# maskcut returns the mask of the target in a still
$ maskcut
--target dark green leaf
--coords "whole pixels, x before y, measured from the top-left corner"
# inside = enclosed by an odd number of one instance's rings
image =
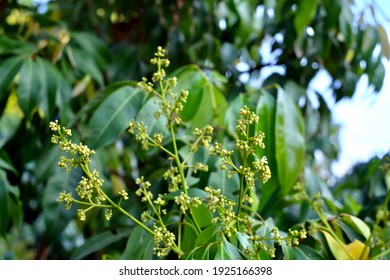
[[[275,128],[276,106],[276,99],[270,94],[263,90],[256,108],[256,113],[259,117],[259,122],[257,126],[257,130],[264,132],[265,136],[264,142],[265,146],[265,149],[258,149],[257,154],[260,158],[266,155],[268,162],[271,172],[271,177],[264,185],[261,190],[261,194],[260,209],[263,207],[273,193],[279,188],[277,172],[277,167],[275,155]]]
[[[183,67],[172,74],[172,76],[176,76],[178,79],[177,89],[188,90],[190,94],[181,114],[184,121],[187,121],[194,127],[200,128],[207,124],[214,123],[219,120],[220,121],[227,107],[227,102],[222,94],[211,82],[203,71],[196,66],[192,65]]]
[[[88,101],[88,103],[84,105],[80,111],[78,111],[69,126],[72,126],[78,121],[86,114],[90,113],[92,114],[102,103],[102,102],[112,94],[123,87],[127,86],[131,87],[136,85],[136,83],[135,82],[131,82],[125,81],[127,82],[119,82],[110,84],[108,87],[94,95],[92,99]],[[66,96],[63,97],[66,99]]]
[[[128,125],[129,121],[135,117],[143,103],[145,95],[140,90],[129,86],[125,86],[110,94],[96,110],[90,120],[88,125],[92,132],[92,135],[89,140],[89,145],[94,149],[110,144],[125,130]]]
[[[78,260],[82,259],[90,254],[102,249],[108,246],[125,238],[131,234],[132,229],[119,229],[111,231],[106,231],[98,234],[86,240],[86,242],[80,247],[76,249],[73,253],[71,257],[72,260]]]
[[[135,227],[132,231],[129,237],[127,242],[126,247],[122,254],[121,259],[126,260],[149,260],[153,258],[153,251],[154,241],[153,236],[140,227]]]
[[[305,136],[303,118],[298,108],[293,102],[287,93],[282,88],[278,88],[275,129],[276,158],[277,164],[278,176],[282,189],[282,193],[286,194],[289,193],[302,171],[304,161],[305,147],[304,134]]]
[[[195,245],[195,246],[199,246],[204,244],[208,244],[210,241],[211,240],[216,238],[216,234],[221,231],[222,227],[222,225],[220,224],[215,224],[213,225],[208,227],[201,232],[196,240]]]
[[[201,206],[191,208],[192,217],[193,217],[197,225],[201,228],[205,228],[211,226],[212,224],[211,219],[212,221],[213,216],[212,214],[207,208],[204,204],[199,205]]]
[[[9,85],[13,80],[16,75],[19,71],[23,64],[23,60],[26,59],[22,56],[15,56],[1,62],[0,67],[0,99],[1,101],[4,97],[7,89]]]

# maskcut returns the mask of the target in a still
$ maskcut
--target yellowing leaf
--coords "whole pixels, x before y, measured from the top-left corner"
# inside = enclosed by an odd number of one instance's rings
[[[332,235],[325,231],[321,231],[324,235],[328,244],[329,247],[334,257],[338,260],[351,260],[351,256],[348,254],[349,250],[348,250],[346,245],[337,241]]]
[[[347,250],[349,251],[355,261],[356,260],[362,259],[367,260],[368,258],[369,252],[369,248],[365,248],[367,247],[361,242],[362,241],[356,240],[355,241],[351,243],[346,246]],[[362,258],[361,257],[361,256],[364,250],[364,254]]]

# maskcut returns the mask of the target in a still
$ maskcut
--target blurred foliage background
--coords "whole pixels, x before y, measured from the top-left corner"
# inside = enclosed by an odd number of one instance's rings
[[[0,259],[121,258],[129,234],[127,221],[117,217],[109,224],[92,219],[84,223],[73,220],[75,211],[65,211],[56,201],[59,192],[74,187],[80,174],[59,172],[56,163],[60,154],[50,142],[49,121],[58,119],[98,152],[94,164],[103,172],[107,189],[135,188],[134,179],[142,173],[159,181],[159,166],[165,166],[153,155],[143,155],[129,137],[122,133],[132,113],[143,112],[141,100],[128,100],[120,118],[109,121],[106,109],[112,104],[124,104],[125,94],[118,94],[118,90],[150,75],[149,61],[158,46],[166,47],[171,63],[170,67],[179,77],[180,86],[195,94],[182,114],[192,127],[208,123],[217,127],[220,138],[233,137],[238,110],[245,104],[256,110],[261,119],[259,128],[266,133],[266,151],[273,176],[259,192],[258,211],[265,218],[272,217],[280,228],[286,229],[291,225],[313,218],[313,212],[306,203],[296,204],[291,198],[293,185],[301,181],[311,196],[320,191],[324,198],[326,212],[333,216],[349,213],[383,229],[379,238],[388,246],[390,233],[388,208],[389,172],[384,159],[373,158],[370,162],[357,166],[343,178],[336,178],[329,167],[338,157],[338,125],[332,121],[332,113],[321,93],[309,89],[309,85],[320,71],[326,71],[332,77],[331,90],[336,101],[353,96],[357,82],[364,75],[368,76],[369,85],[376,93],[381,89],[385,73],[383,59],[390,59],[390,48],[387,35],[382,25],[376,20],[378,11],[374,4],[367,4],[361,14],[353,13],[354,1],[344,0],[266,0],[184,1],[140,0],[134,1],[112,0],[72,0],[62,1],[0,0]],[[134,213],[142,211],[139,203],[129,203],[128,209]],[[201,179],[210,184],[218,180],[220,173]],[[385,209],[385,218],[376,223],[378,209]],[[95,247],[81,245],[95,243]]]

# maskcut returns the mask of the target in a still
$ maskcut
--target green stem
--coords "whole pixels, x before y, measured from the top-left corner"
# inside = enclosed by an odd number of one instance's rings
[[[116,209],[124,215],[130,219],[139,226],[149,233],[154,236],[154,232],[137,219],[126,211],[120,206],[115,203],[103,192],[103,195],[110,204]]]
[[[174,158],[176,162],[176,164],[178,168],[182,184],[182,189],[185,194],[188,195],[187,185],[186,183],[184,171],[182,163],[180,161],[180,157],[178,152],[177,145],[175,137],[175,135],[173,127],[172,122],[170,122],[169,125],[173,145],[174,153]]]
[[[345,248],[345,244],[342,242],[338,236],[334,231],[330,224],[328,223],[326,215],[324,215],[322,211],[316,207],[312,201],[310,199],[310,203],[312,207],[317,214],[320,220],[321,220],[325,227],[325,229],[328,233],[332,235],[332,236],[341,247],[344,251],[349,257],[350,259],[354,259],[350,252]]]

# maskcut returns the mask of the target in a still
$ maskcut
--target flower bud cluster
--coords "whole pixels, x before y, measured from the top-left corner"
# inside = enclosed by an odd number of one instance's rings
[[[58,199],[57,197],[57,202],[65,202],[65,208],[69,211],[74,201],[74,199],[71,192],[66,193],[65,191],[64,191],[60,193]]]
[[[163,257],[168,255],[170,249],[174,246],[175,246],[175,239],[176,239],[175,235],[171,232],[163,225],[159,227],[155,225],[153,230],[154,234],[154,243],[155,241],[154,253],[159,257]]]
[[[85,145],[81,143],[77,144],[72,143],[72,141],[66,138],[72,135],[71,130],[60,126],[57,120],[53,122],[50,122],[49,127],[54,133],[51,138],[52,143],[57,144],[61,150],[70,154],[71,157],[61,156],[58,165],[67,171],[67,172],[74,168],[80,167],[84,172],[84,176],[82,176],[75,189],[77,196],[81,198],[82,201],[76,200],[72,195],[72,193],[61,192],[56,201],[65,203],[65,207],[68,211],[74,202],[75,203],[86,205],[90,206],[85,209],[78,209],[77,215],[81,221],[85,221],[87,212],[97,206],[109,208],[112,206],[110,205],[102,205],[102,202],[106,201],[106,197],[101,188],[104,182],[97,170],[90,171],[89,168],[90,158],[95,152]],[[111,209],[107,209],[105,213],[105,217],[107,220],[111,218],[112,214]],[[92,202],[94,198],[96,202]]]
[[[166,51],[162,47],[158,47],[155,57],[150,60],[151,64],[157,66],[157,71],[152,75],[152,79],[151,83],[145,76],[137,85],[139,88],[143,89],[146,94],[152,95],[159,106],[159,110],[154,113],[154,117],[158,118],[163,114],[167,119],[169,124],[180,124],[182,120],[179,114],[183,109],[188,97],[189,92],[185,90],[181,90],[179,94],[173,92],[172,90],[177,84],[177,77],[167,78],[165,70],[162,68],[168,67],[170,63],[168,59],[164,58]],[[155,84],[159,86],[159,91],[155,90]]]
[[[153,196],[152,192],[149,191],[149,189],[151,185],[149,181],[145,181],[144,177],[143,176],[141,177],[136,179],[136,184],[140,186],[139,189],[134,193],[138,196],[140,196],[142,201],[145,202],[151,202],[153,198]]]
[[[66,137],[72,136],[71,130],[66,128],[59,125],[58,120],[54,121],[55,122],[50,122],[49,127],[54,133],[51,138],[51,142],[54,144],[57,144],[62,151],[70,153],[72,155],[71,159],[64,156],[60,158],[58,165],[64,169],[68,172],[71,168],[75,168],[79,165],[86,165],[91,162],[90,157],[91,155],[95,154],[95,151],[90,149],[85,145],[81,143],[77,144],[71,143],[73,142]]]
[[[218,215],[212,219],[213,224],[219,222],[223,225],[222,231],[229,237],[233,235],[237,231],[236,223],[243,220],[236,215],[233,208],[236,204],[232,201],[229,200],[222,194],[220,189],[214,189],[210,187],[206,187],[205,190],[207,193],[207,197],[205,198],[206,206],[212,213],[216,213],[218,209]]]
[[[179,189],[180,184],[182,183],[181,176],[180,176],[178,168],[175,166],[171,166],[169,169],[164,172],[162,176],[164,180],[171,180],[169,181],[168,190],[169,192],[173,192]]]
[[[180,206],[179,208],[182,213],[186,215],[186,211],[192,207],[197,207],[201,205],[202,204],[201,200],[197,197],[191,198],[186,194],[183,192],[182,191],[180,195],[175,197],[175,203]]]
[[[203,146],[207,149],[208,149],[212,140],[212,136],[211,136],[214,130],[214,129],[211,125],[207,125],[202,128],[203,129],[195,128],[193,133],[196,137],[197,135],[197,140],[192,144],[191,148],[192,150],[196,150],[199,146],[199,145]]]
[[[76,192],[78,196],[82,199],[86,199],[90,201],[94,192],[94,190],[98,189],[103,185],[104,181],[100,177],[99,173],[95,170],[93,170],[89,177],[86,177],[82,176],[82,177],[78,184],[76,188]],[[100,201],[100,199],[97,200]]]
[[[148,150],[149,146],[157,145],[155,144],[158,142],[154,143],[148,140],[150,139],[148,134],[147,132],[147,128],[143,122],[138,122],[133,119],[129,123],[128,128],[128,132],[135,135],[137,141],[141,143],[141,146],[143,150]],[[156,140],[158,141],[160,137],[156,136]],[[161,138],[161,143],[162,141],[162,136]]]

